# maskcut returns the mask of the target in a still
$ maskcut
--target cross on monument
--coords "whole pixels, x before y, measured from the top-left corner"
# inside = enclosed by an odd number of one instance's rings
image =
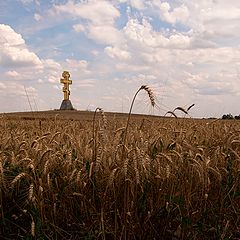
[[[69,89],[69,85],[73,84],[72,83],[72,80],[68,79],[70,78],[70,75],[68,71],[64,71],[62,74],[63,79],[62,77],[60,80],[60,82],[64,84],[63,88],[62,92],[63,90],[64,96],[64,100],[69,100],[70,91]]]
[[[69,98],[70,93],[69,86],[70,85],[72,84],[72,80],[70,80],[70,73],[68,71],[65,71],[62,73],[62,77],[64,77],[60,79],[60,83],[64,84],[63,88],[62,89],[62,90],[64,94],[64,100],[63,100],[61,105],[60,110],[74,110],[74,109],[71,102]]]

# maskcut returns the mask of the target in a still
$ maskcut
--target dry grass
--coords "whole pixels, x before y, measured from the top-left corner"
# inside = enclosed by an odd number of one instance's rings
[[[122,159],[122,149],[126,128],[126,119],[121,117],[111,117],[100,111],[101,116],[95,115],[94,126],[92,120],[73,121],[60,118],[41,119],[41,125],[39,119],[14,119],[6,117],[0,119],[0,202],[1,206],[0,219],[0,235],[8,239],[240,239],[240,134],[240,121],[219,121],[170,118],[133,117],[129,123],[124,147],[125,155]]]

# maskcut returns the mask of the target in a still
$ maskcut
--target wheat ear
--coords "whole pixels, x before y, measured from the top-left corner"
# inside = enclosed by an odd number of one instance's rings
[[[93,138],[92,136],[93,140],[93,159],[94,163],[96,159],[96,139],[95,128],[95,124],[96,114],[98,110],[101,111],[102,109],[98,107],[95,109],[95,110],[93,118]]]
[[[128,126],[129,126],[130,118],[132,111],[133,106],[136,98],[138,94],[141,90],[145,90],[146,91],[148,95],[152,106],[154,107],[155,105],[155,97],[152,90],[146,85],[142,85],[137,91],[134,96],[132,101],[131,104],[129,112],[126,126],[125,131],[125,133],[123,141],[123,145],[125,145],[126,141]],[[124,153],[124,149],[123,147],[123,151]],[[124,154],[125,153],[121,154],[124,155]]]
[[[22,178],[26,176],[27,174],[23,172],[23,173],[18,174],[14,179],[11,184],[12,187],[14,187],[17,182]]]
[[[34,220],[32,220],[31,227],[31,233],[32,237],[35,237],[35,224]]]
[[[1,160],[0,163],[0,187],[4,187],[5,189],[5,182],[4,175],[4,171],[3,166]]]

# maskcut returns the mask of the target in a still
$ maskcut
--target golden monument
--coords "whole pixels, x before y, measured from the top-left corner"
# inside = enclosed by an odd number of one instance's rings
[[[60,110],[72,110],[74,109],[71,102],[69,98],[70,93],[69,86],[70,85],[72,84],[72,80],[70,80],[70,73],[68,71],[64,71],[62,74],[62,77],[64,77],[60,79],[60,83],[64,84],[62,91],[63,91],[64,95],[64,100],[63,100],[61,105]]]

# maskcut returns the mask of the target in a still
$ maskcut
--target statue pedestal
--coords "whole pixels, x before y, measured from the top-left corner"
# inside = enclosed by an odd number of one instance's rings
[[[63,100],[61,105],[60,110],[74,110],[74,109],[70,100]]]

